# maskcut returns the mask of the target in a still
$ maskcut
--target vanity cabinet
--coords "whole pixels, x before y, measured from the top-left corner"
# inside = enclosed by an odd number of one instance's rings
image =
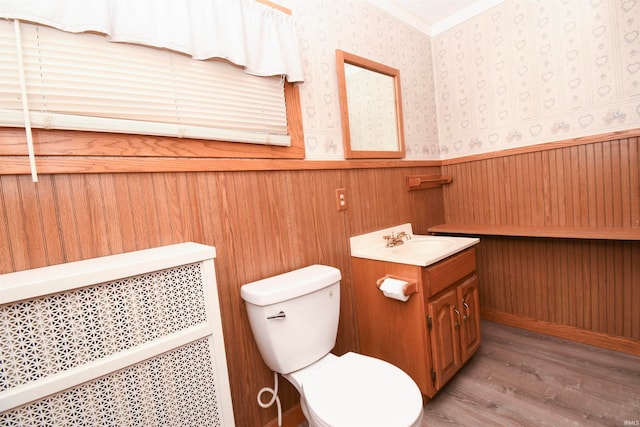
[[[478,282],[476,274],[476,253],[473,247],[427,267],[352,257],[357,326],[361,353],[385,360],[401,368],[414,379],[425,396],[432,397],[448,382],[479,348],[481,340],[480,327]],[[386,297],[376,286],[376,280],[387,275],[417,282],[417,292],[404,302]]]
[[[450,380],[460,368],[475,352],[480,344],[477,277],[472,276],[461,284],[445,292],[431,301],[427,302],[427,320],[430,337],[435,388],[439,389]]]

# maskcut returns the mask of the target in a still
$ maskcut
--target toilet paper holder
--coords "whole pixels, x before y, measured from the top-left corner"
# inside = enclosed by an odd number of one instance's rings
[[[418,292],[417,280],[413,279],[407,278],[390,274],[386,274],[380,278],[376,282],[376,287],[379,289],[385,279],[390,278],[398,280],[407,282],[407,284],[403,286],[403,293],[405,296],[409,296],[413,294]]]

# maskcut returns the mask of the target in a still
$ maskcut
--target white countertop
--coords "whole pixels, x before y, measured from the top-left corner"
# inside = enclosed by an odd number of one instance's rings
[[[408,223],[369,233],[351,237],[350,242],[351,256],[361,258],[405,264],[421,266],[425,267],[435,263],[475,245],[479,242],[479,238],[445,236],[417,235],[412,234],[412,224]],[[404,239],[404,243],[390,248],[386,247],[386,240],[382,237],[393,233],[405,232],[411,239]]]

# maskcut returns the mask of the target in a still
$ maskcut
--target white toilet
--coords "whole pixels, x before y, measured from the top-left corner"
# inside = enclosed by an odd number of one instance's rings
[[[330,353],[335,344],[339,318],[341,273],[337,268],[321,265],[314,265],[247,284],[241,287],[241,295],[246,305],[253,334],[263,359],[268,367],[283,376],[299,390],[301,407],[311,427],[319,426],[342,427],[407,427],[420,425],[423,412],[421,392],[415,382],[402,370],[391,364],[381,360],[351,352],[339,357]]]

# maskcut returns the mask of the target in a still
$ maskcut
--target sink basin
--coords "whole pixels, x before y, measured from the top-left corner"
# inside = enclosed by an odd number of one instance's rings
[[[361,258],[405,264],[428,266],[466,249],[478,243],[479,238],[445,236],[413,235],[411,223],[357,236],[350,237],[351,256]],[[404,241],[404,244],[389,248],[386,247],[386,240],[382,237],[393,233],[404,232],[413,238]]]
[[[408,256],[419,255],[424,256],[437,255],[442,252],[446,251],[457,243],[449,238],[444,238],[433,236],[416,236],[401,245],[390,248],[387,248],[393,253],[402,256]]]

